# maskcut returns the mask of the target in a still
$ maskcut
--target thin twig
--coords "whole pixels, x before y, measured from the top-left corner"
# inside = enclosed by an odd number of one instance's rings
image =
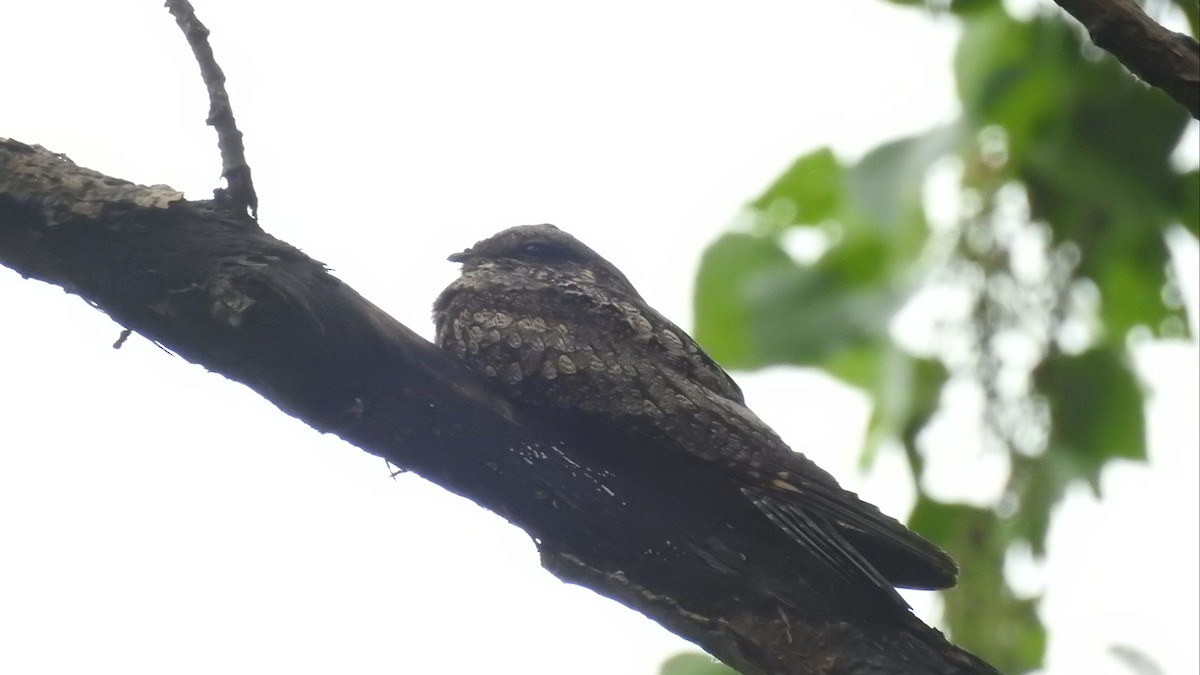
[[[209,95],[210,107],[207,123],[217,131],[222,163],[222,177],[226,180],[227,189],[215,191],[216,197],[226,205],[244,212],[248,210],[252,218],[257,218],[257,196],[252,183],[250,166],[246,162],[242,134],[237,128],[225,86],[225,76],[216,61],[208,40],[209,30],[197,19],[193,8],[187,0],[167,0],[165,4],[184,34],[200,67],[201,73]]]
[[[1129,70],[1150,85],[1162,90],[1186,108],[1194,118],[1200,119],[1200,43],[1188,35],[1171,31],[1153,21],[1134,0],[1054,0],[1058,5],[1085,26],[1096,45],[1112,54]]]

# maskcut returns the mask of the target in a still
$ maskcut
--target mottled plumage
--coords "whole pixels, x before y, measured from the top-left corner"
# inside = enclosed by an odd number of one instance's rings
[[[954,585],[957,568],[944,552],[839,486],[832,476],[789,447],[745,405],[740,388],[683,331],[647,305],[620,270],[570,235],[550,224],[509,228],[449,258],[463,265],[461,276],[440,295],[433,308],[438,342],[511,398],[529,406],[571,410],[611,424],[661,446],[663,453],[686,453],[723,468],[730,482],[770,520],[857,587],[881,590],[903,604],[893,587],[938,588]]]

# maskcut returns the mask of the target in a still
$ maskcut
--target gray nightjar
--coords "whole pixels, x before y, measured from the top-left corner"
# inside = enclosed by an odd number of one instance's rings
[[[552,224],[511,227],[449,258],[462,264],[462,274],[435,301],[436,341],[513,401],[537,409],[567,410],[648,441],[666,456],[687,454],[722,471],[727,480],[767,518],[817,558],[860,589],[882,591],[906,607],[893,587],[932,589],[954,586],[958,567],[946,553],[849,491],[804,455],[790,449],[779,436],[746,407],[740,388],[685,332],[649,306],[615,265]]]

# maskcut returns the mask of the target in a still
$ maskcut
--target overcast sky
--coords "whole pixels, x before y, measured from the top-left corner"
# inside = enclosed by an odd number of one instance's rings
[[[800,152],[828,143],[850,159],[879,142],[953,118],[955,103],[948,65],[954,28],[876,0],[712,2],[402,2],[276,3],[259,0],[193,0],[223,66],[259,192],[263,228],[332,266],[339,276],[413,329],[430,336],[429,304],[458,271],[444,256],[509,225],[550,221],[574,233],[623,269],[653,305],[688,326],[691,282],[702,246],[734,221],[740,207]],[[505,521],[410,474],[391,480],[382,461],[288,418],[251,392],[135,338],[113,351],[120,327],[72,295],[0,269],[0,673],[392,673],[651,674],[665,657],[689,646],[640,615],[541,571],[532,542]],[[1195,341],[1139,350],[1151,395],[1151,466],[1123,465],[1106,473],[1104,505],[1077,490],[1057,515],[1046,568],[1020,573],[1020,583],[1051,588],[1044,605],[1053,629],[1049,673],[1127,673],[1106,651],[1114,643],[1143,648],[1170,673],[1196,673],[1198,534],[1197,350]],[[0,8],[6,99],[0,107],[0,135],[68,154],[76,163],[140,183],[163,183],[204,199],[215,185],[220,163],[197,67],[160,0],[40,0]],[[867,408],[865,397],[811,373],[777,369],[738,377],[755,409],[793,444],[886,510],[903,517],[913,495],[896,457],[886,457],[866,479],[853,469]],[[945,483],[987,491],[989,460],[967,448]],[[1195,309],[1196,245],[1184,242],[1184,281]],[[917,611],[936,619],[935,602],[911,593]]]

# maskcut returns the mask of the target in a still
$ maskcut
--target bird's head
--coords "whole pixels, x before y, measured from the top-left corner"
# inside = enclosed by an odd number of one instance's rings
[[[512,226],[463,251],[449,256],[449,261],[462,263],[464,275],[478,269],[496,268],[540,278],[565,277],[576,279],[590,279],[598,285],[637,295],[629,281],[615,266],[570,234],[550,224]]]

